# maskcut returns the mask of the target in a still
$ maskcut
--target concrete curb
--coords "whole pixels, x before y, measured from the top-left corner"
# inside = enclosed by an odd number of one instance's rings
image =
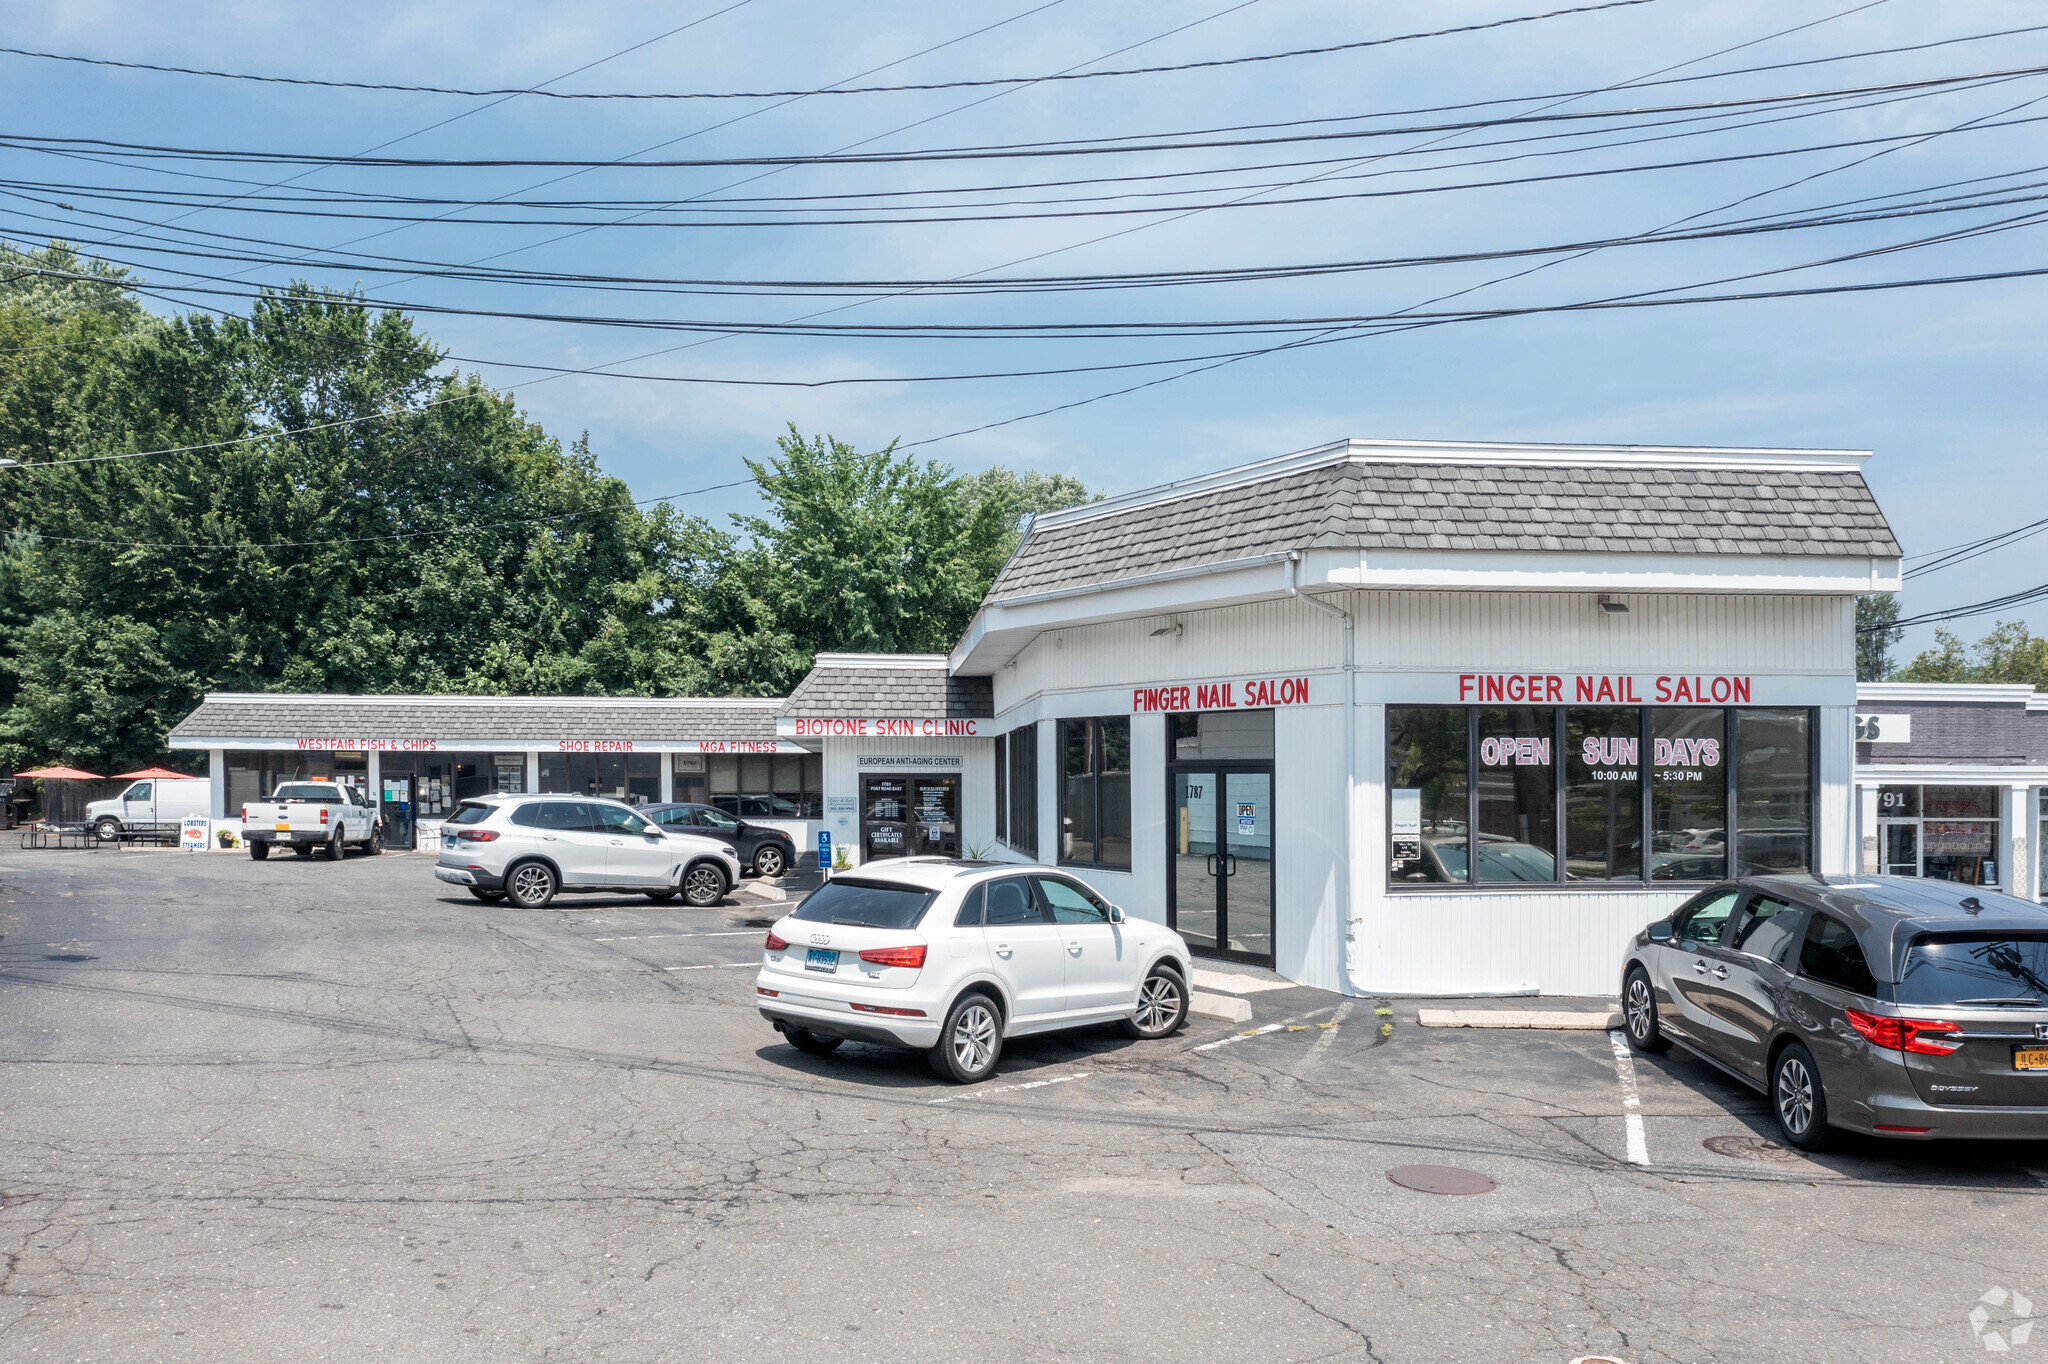
[[[1193,1016],[1229,1022],[1249,1022],[1252,1017],[1252,1008],[1246,1000],[1194,990],[1190,995],[1189,1014]]]
[[[1619,1010],[1595,1012],[1570,1012],[1559,1010],[1465,1010],[1425,1008],[1418,1010],[1418,1025],[1428,1028],[1591,1030],[1607,1031],[1623,1026]]]
[[[732,894],[771,903],[785,902],[789,898],[781,886],[760,880],[743,881],[734,888]]]

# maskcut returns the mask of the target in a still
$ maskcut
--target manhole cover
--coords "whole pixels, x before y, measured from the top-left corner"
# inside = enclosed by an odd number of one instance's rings
[[[98,959],[92,955],[75,953],[65,954],[45,954],[43,959],[47,961],[74,963],[85,962]]]
[[[1799,1154],[1763,1138],[1747,1134],[1709,1137],[1703,1141],[1703,1146],[1714,1154],[1732,1158],[1775,1163],[1790,1163],[1801,1159]]]
[[[1409,1165],[1390,1169],[1386,1174],[1390,1181],[1400,1186],[1422,1192],[1445,1195],[1475,1195],[1493,1191],[1496,1186],[1492,1179],[1479,1172],[1453,1167],[1430,1165]]]

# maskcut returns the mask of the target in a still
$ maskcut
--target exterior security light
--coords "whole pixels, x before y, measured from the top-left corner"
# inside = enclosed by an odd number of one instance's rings
[[[6,470],[20,467],[19,461],[9,458],[0,458],[0,470]]]
[[[1179,637],[1183,632],[1183,625],[1179,622],[1173,622],[1150,631],[1148,637],[1156,638],[1168,635]]]
[[[1602,594],[1598,599],[1599,606],[1605,612],[1612,615],[1627,614],[1630,609],[1626,602],[1607,594]]]

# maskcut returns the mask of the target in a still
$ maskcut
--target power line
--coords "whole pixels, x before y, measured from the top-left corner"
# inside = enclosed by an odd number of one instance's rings
[[[1372,48],[1426,39],[1473,33],[1556,18],[1647,4],[1656,0],[1609,0],[1599,3],[1460,26],[1332,45],[1231,58],[1095,72],[859,87],[830,86],[804,90],[744,92],[559,92],[537,87],[475,89],[277,76],[114,60],[1,46],[0,53],[53,61],[201,77],[297,86],[477,97],[529,95],[562,100],[690,100],[802,98],[817,95],[850,95],[929,91],[1134,76],[1228,67]]]
[[[1957,607],[1930,612],[1877,625],[1858,627],[1858,634],[1900,631],[1924,625],[1937,624],[2021,606],[2048,598],[2048,583],[2001,597]]]
[[[412,158],[206,148],[36,134],[0,134],[0,145],[33,152],[78,147],[100,148],[125,157],[258,164],[291,164],[437,170],[518,168],[635,169],[690,169],[762,166],[913,164],[937,161],[1009,159],[1136,154],[1447,133],[1539,123],[1609,120],[1682,112],[1769,107],[1907,90],[1952,88],[2043,74],[2048,64],[1792,94],[1566,113],[1549,112],[1480,120],[1267,137],[1198,140],[1206,131],[1159,134],[1128,134],[1102,138],[925,148],[905,152],[790,154],[741,157],[595,160],[580,158]]]
[[[2023,541],[2048,530],[2048,517],[2013,529],[1944,550],[1907,558],[1921,558],[1929,560],[1906,570],[1902,577],[1909,580],[1944,570]]]

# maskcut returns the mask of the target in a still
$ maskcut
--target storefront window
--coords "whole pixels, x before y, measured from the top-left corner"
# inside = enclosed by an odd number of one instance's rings
[[[822,817],[823,758],[819,754],[794,753],[751,755],[676,755],[673,795],[677,802],[710,804],[738,818],[812,819]]]
[[[2001,840],[2000,789],[1996,787],[1929,787],[1921,788],[1922,819],[1920,837],[1921,875],[1975,885],[1992,886],[1999,884],[1998,847]]]
[[[1812,715],[1805,709],[1744,709],[1736,711],[1736,874],[1741,875],[1810,871],[1812,863]]]
[[[1466,841],[1469,802],[1467,710],[1447,707],[1389,707],[1389,787],[1393,821],[1391,876],[1394,883],[1463,882],[1469,880]]]
[[[996,839],[1000,842],[1008,842],[1007,776],[1007,735],[998,735],[993,742],[994,830]]]
[[[1641,767],[1641,712],[1635,708],[1570,709],[1566,714],[1564,757],[1566,784],[1565,874],[1568,880],[1641,880],[1642,874]]]
[[[1038,854],[1038,748],[1036,726],[1027,726],[1006,734],[1008,775],[1006,784],[1009,801],[1008,844],[1015,851],[1034,859]]]
[[[1722,879],[1731,871],[1728,813],[1732,799],[1741,813],[1736,860],[1743,872],[1797,871],[1813,865],[1814,711],[1744,707],[1389,707],[1388,712],[1389,884],[1698,882]],[[1476,831],[1477,867],[1468,867],[1468,829]]]
[[[1556,881],[1556,777],[1554,759],[1556,711],[1550,708],[1485,708],[1478,711],[1477,822],[1477,879],[1482,882]]]
[[[1652,839],[1649,878],[1658,881],[1692,881],[1717,879],[1727,875],[1726,776],[1723,760],[1729,713],[1719,708],[1653,708],[1650,713]]]
[[[1100,719],[1064,720],[1059,723],[1061,763],[1061,862],[1126,869],[1130,867],[1130,722],[1127,716]]]

